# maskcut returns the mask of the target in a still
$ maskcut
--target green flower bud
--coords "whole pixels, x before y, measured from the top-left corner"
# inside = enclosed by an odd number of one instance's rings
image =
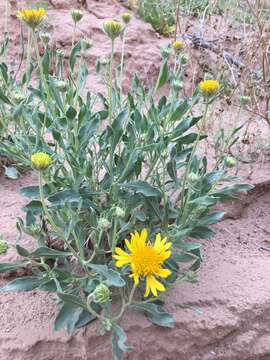
[[[200,178],[200,176],[193,172],[189,173],[187,177],[188,181],[188,182],[192,184],[197,182]]]
[[[244,96],[244,95],[240,97],[240,102],[241,106],[245,106],[249,104],[251,100],[252,99],[248,96]]]
[[[93,43],[91,39],[87,38],[84,38],[81,41],[81,45],[83,53],[84,52],[90,49],[93,45]]]
[[[125,212],[122,208],[118,207],[116,207],[115,210],[115,216],[120,218],[124,218],[125,216]]]
[[[197,274],[195,271],[187,271],[185,275],[185,280],[191,283],[196,283],[198,281]]]
[[[17,91],[15,92],[14,92],[13,96],[13,100],[16,104],[20,104],[24,99],[25,101],[25,96],[22,92],[18,91]]]
[[[131,14],[127,13],[123,13],[122,15],[122,19],[125,24],[128,24],[131,20]]]
[[[169,47],[165,47],[167,48],[161,48],[161,54],[164,59],[168,59],[170,56],[172,52],[172,49]]]
[[[104,303],[110,300],[111,294],[110,290],[106,284],[100,283],[95,289],[92,295],[93,295],[93,301],[96,303]]]
[[[113,41],[120,35],[124,28],[122,23],[118,21],[112,20],[108,20],[103,23],[103,27],[104,31],[111,40]]]
[[[182,55],[180,60],[182,65],[186,65],[187,64],[189,60],[189,56],[186,54],[184,54]]]
[[[231,156],[226,156],[224,159],[224,165],[229,168],[231,168],[235,166],[237,162],[235,158]]]
[[[98,227],[104,230],[106,230],[110,227],[111,223],[105,218],[100,218],[98,222]]]
[[[77,9],[71,11],[71,16],[74,22],[74,23],[78,23],[82,18],[84,14],[83,13],[81,10],[75,10]]]
[[[65,52],[61,49],[57,49],[56,52],[56,56],[60,58],[63,58],[65,56]]]
[[[112,327],[112,323],[110,319],[109,318],[105,318],[102,322],[102,328],[106,331],[104,332],[108,332],[111,331]]]
[[[34,237],[39,235],[42,231],[42,230],[40,226],[41,225],[36,224],[32,224],[28,226],[27,226],[25,230],[26,233]]]
[[[105,66],[109,64],[110,60],[105,58],[101,58],[99,59],[100,65]]]
[[[178,80],[174,80],[172,85],[174,90],[178,92],[182,90],[184,86],[184,83],[183,82]]]
[[[0,254],[2,254],[6,253],[8,249],[8,245],[7,242],[2,239],[0,239]]]
[[[68,86],[66,82],[67,81],[60,80],[56,81],[56,85],[55,83],[57,89],[61,92],[66,92],[68,88]]]
[[[48,45],[49,41],[50,41],[51,37],[50,33],[46,32],[44,33],[40,33],[39,36],[42,41],[44,44],[44,45]]]

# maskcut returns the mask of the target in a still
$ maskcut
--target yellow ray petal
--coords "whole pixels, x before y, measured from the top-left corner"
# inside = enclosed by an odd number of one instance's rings
[[[146,287],[144,297],[148,297],[150,293],[149,276],[148,278],[147,276],[146,281]]]
[[[120,248],[118,247],[115,248],[115,253],[118,255],[125,257],[129,257],[130,255],[126,252]]]
[[[150,280],[149,278],[149,283],[151,291],[155,297],[156,295],[157,297],[157,290],[162,292],[165,291],[165,288],[163,284],[158,281],[155,277],[151,275],[150,277],[149,275]]]
[[[167,269],[162,269],[161,267],[157,273],[157,275],[161,277],[166,278],[172,273],[171,270]]]
[[[141,243],[145,244],[146,241],[148,236],[148,233],[146,228],[144,228],[141,232],[140,239]]]

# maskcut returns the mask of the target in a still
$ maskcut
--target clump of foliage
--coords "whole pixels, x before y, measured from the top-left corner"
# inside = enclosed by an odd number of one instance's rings
[[[104,22],[104,29],[112,48],[110,61],[98,61],[97,72],[104,79],[108,89],[107,94],[84,91],[88,70],[84,56],[92,47],[90,40],[82,39],[71,48],[67,79],[63,74],[63,54],[50,49],[48,37],[44,37],[44,56],[40,57],[36,32],[43,18],[43,11],[33,9],[19,14],[30,30],[29,46],[34,46],[36,58],[27,57],[26,69],[20,80],[16,80],[5,63],[1,63],[1,80],[0,105],[5,126],[1,136],[0,150],[9,158],[19,163],[33,168],[38,174],[38,183],[24,188],[20,191],[30,199],[24,210],[26,214],[25,219],[19,218],[17,225],[19,232],[16,248],[22,259],[18,263],[0,263],[0,272],[22,268],[32,269],[32,275],[18,278],[4,286],[1,291],[26,291],[37,289],[53,293],[58,300],[59,312],[55,320],[55,330],[65,325],[70,333],[96,319],[100,322],[101,334],[111,332],[114,358],[119,360],[124,352],[129,351],[121,321],[124,313],[130,308],[144,312],[150,321],[160,326],[173,327],[174,318],[164,308],[166,291],[177,281],[194,281],[201,262],[200,243],[193,239],[208,238],[215,233],[208,226],[219,221],[224,213],[212,209],[218,201],[236,199],[234,193],[248,190],[251,186],[244,184],[224,184],[234,179],[227,173],[227,165],[223,160],[223,153],[219,154],[221,161],[211,167],[206,158],[197,154],[199,142],[207,137],[204,131],[208,110],[221,91],[219,82],[213,79],[202,81],[190,99],[183,96],[184,69],[188,59],[184,52],[184,45],[180,40],[162,51],[163,59],[158,78],[148,90],[136,74],[127,95],[123,94],[121,81],[124,69],[124,52],[121,57],[120,76],[115,76],[114,45],[127,30],[130,19],[125,15],[126,24],[113,20]],[[35,238],[36,250],[30,251],[21,245],[20,239],[23,232]],[[169,96],[159,96],[159,90],[166,84],[170,85]],[[204,113],[194,116],[194,108],[200,102]],[[174,67],[170,67],[169,57],[174,57]],[[32,79],[36,72],[39,76],[36,82]],[[119,308],[111,305],[120,303]],[[57,59],[54,67],[53,58]]]
[[[151,24],[154,29],[158,32],[163,34],[167,34],[173,32],[175,27],[174,28],[175,20],[175,10],[173,5],[173,1],[159,0],[160,1],[150,0],[141,0],[138,4],[138,13],[141,18],[145,21]]]

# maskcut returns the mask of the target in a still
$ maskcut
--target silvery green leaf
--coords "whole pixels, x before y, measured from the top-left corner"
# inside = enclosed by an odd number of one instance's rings
[[[10,179],[14,180],[18,179],[19,175],[19,174],[16,168],[14,167],[6,167],[5,165],[5,176],[9,178]]]

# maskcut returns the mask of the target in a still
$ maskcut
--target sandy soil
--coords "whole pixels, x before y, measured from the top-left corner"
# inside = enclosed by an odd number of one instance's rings
[[[136,360],[270,360],[270,275],[268,270],[270,266],[269,238],[270,174],[269,162],[265,162],[240,167],[240,175],[257,185],[254,191],[237,205],[228,204],[224,205],[228,212],[226,220],[216,226],[217,235],[209,241],[202,241],[204,252],[204,259],[198,285],[178,284],[170,291],[168,299],[168,308],[175,314],[176,322],[174,329],[162,329],[152,325],[141,315],[131,312],[126,315],[126,328],[130,343],[137,349],[125,358]],[[57,306],[49,294],[33,291],[28,293],[2,293],[0,297],[0,360],[111,360],[109,339],[99,337],[97,324],[79,331],[71,338],[63,331],[53,332],[53,321]],[[146,24],[135,18],[128,33],[127,46],[127,67],[126,82],[136,70],[147,81],[156,73],[160,59],[160,47],[168,43],[168,39],[161,38]],[[113,0],[95,1],[86,0],[84,7],[86,14],[79,26],[78,36],[83,34],[92,38],[97,45],[89,54],[89,63],[92,67],[99,56],[109,56],[109,45],[100,29],[103,20],[108,16],[117,18],[124,8],[116,4]],[[11,245],[15,243],[16,235],[16,217],[23,214],[21,207],[28,201],[19,194],[20,187],[36,183],[36,176],[30,172],[15,182],[0,176],[0,232]],[[54,46],[69,50],[72,28],[72,23],[67,9],[79,6],[79,2],[64,0],[49,0],[53,8],[50,12],[50,19],[54,25]],[[16,55],[19,38],[19,24],[14,16],[16,7],[24,3],[12,0],[11,45],[10,56]],[[7,254],[0,257],[1,262],[17,260],[17,255],[11,247]],[[103,85],[93,75],[87,85],[93,89],[100,89]],[[33,246],[31,239],[23,237],[23,245],[29,248]],[[201,311],[190,309],[193,305]],[[260,133],[266,133],[260,126]],[[1,12],[3,5],[2,0],[0,6]],[[1,283],[7,281],[1,278]],[[118,55],[120,48],[118,43]]]

